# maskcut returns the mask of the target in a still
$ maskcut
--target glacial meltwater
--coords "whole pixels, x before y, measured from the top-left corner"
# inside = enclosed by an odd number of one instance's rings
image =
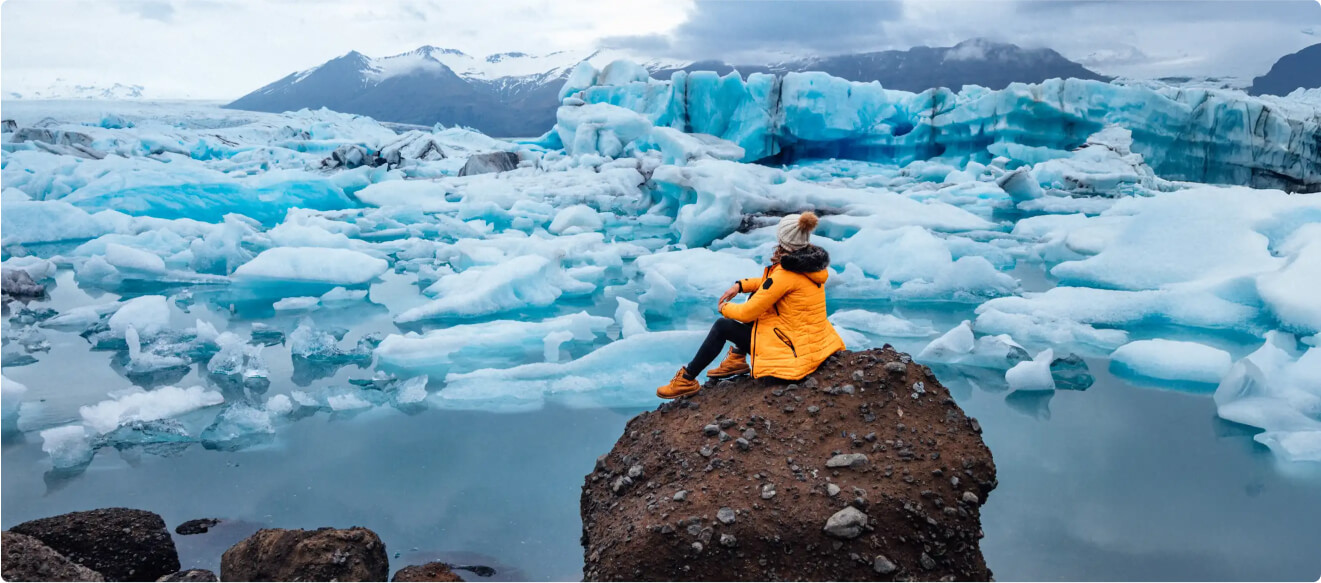
[[[171,527],[195,517],[223,519],[210,533],[175,537],[184,566],[217,570],[222,551],[259,528],[369,527],[386,543],[393,568],[435,560],[482,568],[460,572],[468,580],[577,580],[583,576],[579,492],[597,457],[609,451],[629,418],[660,403],[653,391],[690,357],[716,315],[716,298],[738,278],[757,275],[773,253],[775,223],[782,215],[814,209],[822,220],[812,240],[832,256],[827,293],[831,321],[851,349],[893,345],[929,366],[981,427],[1000,480],[982,511],[985,561],[1000,580],[1313,580],[1321,570],[1321,415],[1321,198],[1271,189],[1310,183],[1284,153],[1296,133],[1316,132],[1317,94],[1254,98],[1235,91],[1202,90],[1225,111],[1268,109],[1295,134],[1202,131],[1198,140],[1228,139],[1198,158],[1130,118],[1083,107],[1097,100],[1180,113],[1180,123],[1245,124],[1188,115],[1187,93],[1091,82],[1038,88],[1059,94],[1043,102],[1025,88],[941,94],[948,110],[934,111],[911,93],[859,89],[867,104],[831,101],[850,92],[848,82],[818,75],[785,78],[788,120],[762,120],[753,104],[767,78],[724,83],[710,135],[684,134],[682,118],[715,77],[693,73],[682,96],[653,78],[599,85],[594,71],[572,77],[555,130],[537,140],[500,141],[463,128],[398,127],[328,110],[256,115],[195,104],[3,104],[18,126],[3,137],[4,395],[3,526],[75,510],[120,506],[159,512]],[[798,153],[825,151],[896,159],[802,160],[788,167],[749,163],[749,148],[786,143],[793,131],[816,131]],[[1004,130],[995,143],[961,139],[941,157],[894,133],[979,132],[980,124]],[[1277,177],[1267,184],[1211,185],[1172,179],[1231,180],[1244,173]],[[1089,135],[1038,135],[1074,117]]]

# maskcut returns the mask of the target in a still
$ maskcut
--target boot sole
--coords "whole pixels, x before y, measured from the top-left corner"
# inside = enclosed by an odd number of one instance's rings
[[[744,370],[726,373],[716,373],[708,372],[706,377],[713,379],[723,379],[746,374],[750,374],[750,368]]]

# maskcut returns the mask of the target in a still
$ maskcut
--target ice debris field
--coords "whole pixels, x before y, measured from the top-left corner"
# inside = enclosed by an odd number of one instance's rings
[[[948,385],[1016,393],[1088,388],[1096,364],[1154,389],[1188,391],[1214,401],[1220,418],[1254,428],[1253,438],[1284,462],[1321,462],[1321,194],[1321,92],[1253,98],[1241,92],[1071,80],[912,94],[810,73],[783,76],[689,73],[657,81],[629,62],[579,67],[562,90],[557,124],[543,136],[507,142],[461,128],[402,127],[326,110],[264,115],[192,105],[7,105],[3,138],[4,416],[5,429],[38,436],[55,469],[77,472],[104,448],[138,444],[161,456],[190,445],[234,451],[270,443],[285,425],[321,412],[341,416],[372,409],[526,411],[553,403],[573,407],[646,407],[657,403],[653,390],[689,358],[716,314],[716,298],[735,278],[756,274],[772,253],[776,217],[809,209],[823,216],[814,241],[831,253],[830,318],[853,349],[891,343],[935,368]]]

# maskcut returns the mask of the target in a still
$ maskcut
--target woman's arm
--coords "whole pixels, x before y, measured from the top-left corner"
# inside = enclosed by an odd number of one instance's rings
[[[772,277],[764,279],[760,288],[746,302],[737,304],[731,303],[723,303],[720,309],[722,316],[742,322],[752,322],[768,310],[786,294],[790,288],[787,276],[782,276],[778,282]]]

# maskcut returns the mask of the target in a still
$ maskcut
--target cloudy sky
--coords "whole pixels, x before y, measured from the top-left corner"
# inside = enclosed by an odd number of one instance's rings
[[[759,63],[794,55],[898,49],[919,45],[948,46],[974,36],[1055,50],[1104,74],[1146,77],[1174,75],[1250,77],[1264,73],[1279,56],[1321,41],[1321,0],[883,0],[871,1],[749,0],[490,0],[479,2],[433,0],[6,0],[0,7],[0,82],[5,92],[42,90],[60,79],[69,84],[142,84],[150,96],[231,99],[297,70],[308,68],[354,49],[374,57],[394,54],[429,44],[481,55],[512,50],[533,53],[612,47],[647,56]]]

